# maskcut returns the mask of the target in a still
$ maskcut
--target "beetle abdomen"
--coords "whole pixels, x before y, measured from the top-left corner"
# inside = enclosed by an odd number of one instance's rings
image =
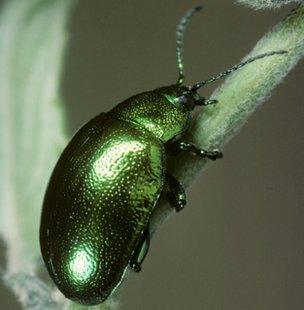
[[[157,201],[163,186],[164,174],[164,151],[161,143],[147,131],[135,124],[114,119],[105,114],[97,117],[85,125],[73,138],[61,156],[53,172],[45,197],[42,214],[40,234],[42,254],[50,274],[56,284],[66,297],[73,299],[85,304],[97,304],[104,300],[119,283],[141,234],[147,225],[152,211]]]

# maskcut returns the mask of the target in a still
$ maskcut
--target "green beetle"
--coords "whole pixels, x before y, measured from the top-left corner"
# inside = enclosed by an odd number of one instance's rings
[[[185,193],[181,184],[165,170],[168,149],[176,149],[214,160],[223,156],[216,150],[206,151],[197,148],[192,144],[177,138],[185,131],[191,119],[191,112],[195,106],[214,104],[217,100],[208,100],[198,94],[197,90],[204,85],[225,76],[256,59],[286,52],[280,51],[263,54],[247,60],[216,76],[190,87],[183,86],[184,80],[182,50],[184,32],[190,19],[201,7],[194,7],[182,18],[177,29],[177,60],[179,71],[178,83],[167,87],[163,87],[136,95],[119,104],[110,111],[99,115],[83,126],[74,136],[62,154],[52,174],[45,196],[41,219],[40,236],[41,252],[49,273],[56,285],[66,297],[85,305],[93,305],[103,302],[118,286],[128,266],[135,271],[139,271],[149,246],[149,219],[164,188],[169,201],[178,212],[186,203]]]

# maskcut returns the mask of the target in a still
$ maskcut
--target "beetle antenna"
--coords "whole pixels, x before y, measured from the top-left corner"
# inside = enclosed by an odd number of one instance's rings
[[[179,74],[177,85],[182,85],[185,80],[184,72],[183,53],[183,46],[184,34],[187,26],[192,16],[193,16],[199,11],[202,9],[202,6],[196,6],[188,11],[181,19],[177,27],[176,34],[176,48],[177,62]]]
[[[275,55],[279,55],[288,53],[287,51],[283,50],[278,50],[280,51],[275,51],[258,55],[251,58],[232,67],[231,68],[208,79],[197,83],[191,88],[191,92],[195,92],[200,88],[205,85],[211,83],[228,75],[244,66],[257,60],[266,57]]]

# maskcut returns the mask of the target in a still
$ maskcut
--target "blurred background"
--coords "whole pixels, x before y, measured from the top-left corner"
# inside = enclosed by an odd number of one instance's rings
[[[168,309],[181,310],[190,309],[227,310],[302,309],[304,305],[304,196],[303,192],[304,178],[304,125],[303,60],[275,90],[271,98],[257,111],[246,125],[224,150],[225,158],[215,163],[188,191],[188,204],[184,211],[176,215],[162,226],[153,239],[141,273],[130,275],[120,294],[121,310],[159,310]],[[78,1],[69,24],[70,42],[68,48],[62,84],[62,91],[66,106],[70,135],[96,114],[108,110],[131,95],[175,82],[177,77],[175,50],[175,28],[181,17],[189,8],[201,2],[185,0],[125,1],[121,0],[111,1]],[[250,51],[261,36],[277,23],[291,10],[292,6],[273,11],[255,11],[226,0],[205,0],[203,10],[192,20],[185,39],[184,49],[187,83],[191,84],[211,76],[237,63]],[[20,309],[7,289],[1,287],[1,309]],[[208,97],[217,85],[213,85],[203,90],[204,96]]]

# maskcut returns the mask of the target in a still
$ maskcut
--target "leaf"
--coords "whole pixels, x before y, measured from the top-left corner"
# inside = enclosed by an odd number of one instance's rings
[[[19,292],[17,298],[22,305],[22,309],[33,310],[51,310],[56,309],[56,303],[53,299],[52,292],[50,288],[44,283],[40,280],[34,276],[20,272],[11,276],[6,280],[6,284],[13,288],[15,292]]]
[[[59,93],[59,87],[66,36],[66,23],[72,7],[73,0],[10,0],[5,2],[0,11],[0,159],[0,233],[7,246],[7,272],[11,274],[21,271],[30,271],[35,269],[35,262],[40,255],[39,238],[39,220],[44,192],[52,169],[66,141],[66,136],[64,126],[64,115]]]
[[[271,94],[273,90],[296,65],[300,59],[304,57],[304,5],[300,5],[289,14],[277,25],[264,36],[256,45],[251,53],[245,57],[245,59],[271,51],[285,50],[289,53],[282,55],[277,55],[264,58],[246,66],[230,75],[220,87],[216,89],[211,98],[219,100],[216,105],[207,107],[201,111],[194,120],[190,129],[183,139],[190,141],[202,149],[211,149],[218,148],[221,150],[236,134],[250,116]],[[205,171],[211,164],[210,160],[203,160],[196,157],[184,154],[169,161],[170,168],[174,174],[182,183],[186,187],[193,183],[202,171]],[[173,208],[168,205],[164,198],[157,206],[150,222],[152,232],[156,231],[159,226],[174,213]]]
[[[248,65],[232,74],[212,95],[213,100],[215,97],[219,102],[216,106],[208,108],[196,118],[192,129],[191,138],[195,142],[202,147],[207,149],[218,148],[222,149],[227,142],[233,137],[257,108],[266,100],[270,97],[272,92],[277,85],[281,83],[286,76],[296,65],[304,55],[304,5],[300,5],[289,13],[285,18],[258,41],[252,52],[247,55],[244,60],[257,55],[272,51],[286,50],[289,53],[281,55],[275,55],[258,60],[254,64]],[[189,168],[194,173],[193,169],[201,170],[206,163],[196,161],[192,167],[187,167],[180,168],[185,171]],[[193,174],[190,179],[188,175],[188,180],[192,180],[194,176]]]
[[[256,10],[261,9],[267,9],[278,8],[284,5],[286,5],[292,3],[303,3],[304,1],[302,0],[237,0],[238,3],[243,4],[249,7],[256,9]]]

